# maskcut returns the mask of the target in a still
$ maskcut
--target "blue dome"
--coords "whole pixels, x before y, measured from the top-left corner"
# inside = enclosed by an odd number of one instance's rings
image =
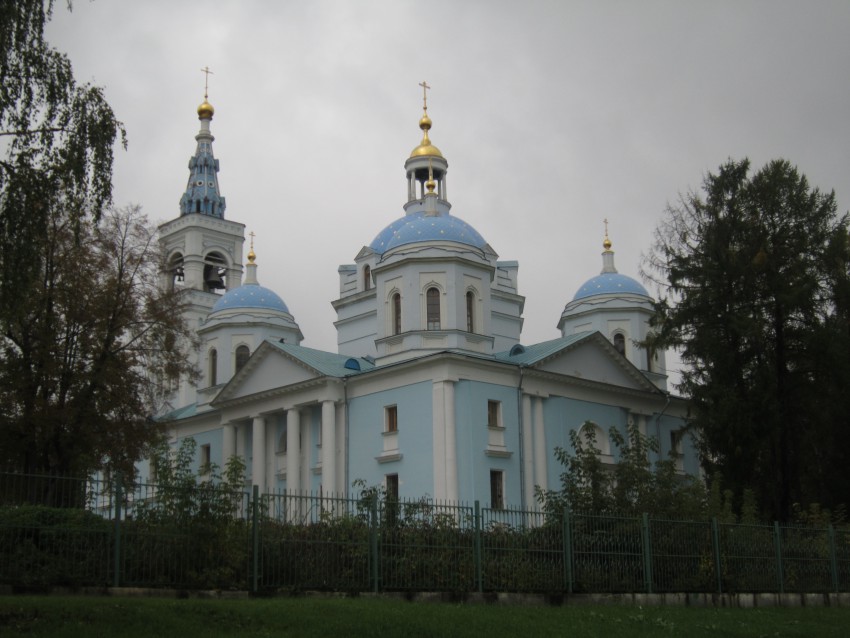
[[[429,241],[449,241],[461,243],[483,250],[487,243],[482,236],[471,226],[459,218],[448,214],[430,215],[423,212],[417,212],[403,217],[393,222],[381,231],[372,242],[369,247],[378,254],[382,254],[396,247],[413,243]]]
[[[215,303],[210,314],[229,309],[260,309],[284,312],[289,314],[288,308],[282,299],[273,291],[257,284],[244,284],[238,288],[228,291]]]
[[[587,281],[579,288],[574,297],[573,301],[597,295],[608,294],[635,294],[650,297],[649,293],[640,283],[628,276],[617,273],[603,273],[592,278]]]

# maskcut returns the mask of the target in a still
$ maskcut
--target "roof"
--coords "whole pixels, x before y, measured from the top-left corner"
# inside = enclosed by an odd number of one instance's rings
[[[289,314],[289,309],[279,295],[273,291],[258,284],[247,283],[228,291],[218,299],[212,309],[211,314],[221,311],[235,309],[262,309],[283,312]]]
[[[577,344],[593,334],[591,330],[548,341],[526,346],[516,345],[509,351],[494,354],[495,360],[526,366],[535,364],[555,354],[569,346]]]
[[[629,293],[649,297],[650,296],[646,289],[639,282],[632,278],[622,274],[614,272],[609,272],[598,275],[588,280],[581,286],[573,297],[573,301],[593,296],[607,294],[618,294]]]
[[[430,241],[449,241],[465,244],[483,250],[487,247],[487,243],[481,235],[468,223],[457,217],[447,213],[431,214],[421,211],[397,219],[382,230],[368,246],[377,253],[382,254],[396,247],[408,244]]]
[[[353,357],[335,353],[323,351],[293,344],[270,340],[266,340],[266,343],[300,361],[325,376],[341,377],[350,376],[371,370],[375,367],[373,363],[363,358]]]
[[[177,420],[191,417],[196,415],[198,405],[197,403],[194,403],[175,409],[155,419],[160,422]]]

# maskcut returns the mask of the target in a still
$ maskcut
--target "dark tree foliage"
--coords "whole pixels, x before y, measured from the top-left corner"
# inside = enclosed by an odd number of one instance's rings
[[[97,219],[111,200],[113,152],[116,141],[124,139],[124,130],[106,101],[101,87],[76,84],[68,57],[52,48],[44,39],[44,28],[51,15],[55,0],[15,0],[0,2],[0,147],[3,151],[0,161],[0,322],[17,318],[24,291],[39,274],[42,267],[31,249],[43,233],[49,219],[58,210],[75,222],[86,217]]]
[[[650,347],[678,349],[685,365],[679,390],[692,401],[693,422],[700,435],[703,466],[709,475],[720,474],[739,501],[747,487],[756,493],[763,515],[789,521],[794,503],[817,503],[833,509],[850,495],[850,295],[848,217],[837,215],[834,194],[818,191],[787,161],[777,159],[750,176],[750,161],[730,161],[704,180],[703,190],[679,197],[656,230],[653,247],[644,260],[644,274],[659,283],[660,293]]]
[[[177,378],[194,379],[188,355],[197,340],[183,318],[184,300],[180,292],[164,290],[159,284],[163,265],[154,228],[136,208],[119,211],[108,209],[97,223],[88,218],[73,221],[60,213],[51,218],[43,233],[30,247],[33,261],[40,265],[38,275],[21,299],[15,317],[6,321],[0,356],[0,463],[30,473],[43,472],[80,475],[105,467],[117,468],[132,477],[133,465],[158,439],[161,431],[148,417],[157,411],[166,385]]]
[[[652,462],[650,458],[658,454],[658,440],[652,437],[642,434],[637,425],[629,425],[624,434],[615,428],[610,428],[609,435],[615,451],[616,463],[604,464],[596,438],[595,429],[589,421],[581,430],[570,432],[571,451],[557,446],[554,454],[563,467],[560,490],[538,491],[538,498],[549,516],[556,520],[565,507],[582,514],[605,514],[613,516],[638,516],[644,513],[657,518],[697,520],[707,517],[708,494],[704,483],[694,476],[678,474],[673,457]]]

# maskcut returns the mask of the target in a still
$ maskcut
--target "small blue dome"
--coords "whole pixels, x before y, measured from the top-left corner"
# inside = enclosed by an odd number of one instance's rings
[[[219,311],[234,309],[260,309],[285,312],[289,314],[288,308],[282,299],[273,291],[257,284],[245,284],[227,292],[215,303],[210,314],[211,315]]]
[[[408,244],[429,241],[449,241],[461,243],[483,250],[487,243],[482,236],[471,226],[459,218],[448,214],[430,215],[423,212],[417,212],[403,217],[393,222],[381,231],[372,242],[369,247],[378,254],[382,254],[396,247]]]
[[[617,273],[603,273],[592,278],[587,281],[579,288],[574,297],[573,301],[597,295],[608,294],[635,294],[650,297],[649,293],[640,283],[628,276]]]

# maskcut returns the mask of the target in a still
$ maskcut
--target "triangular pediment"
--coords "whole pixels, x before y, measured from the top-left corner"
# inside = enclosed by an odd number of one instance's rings
[[[528,367],[541,371],[570,376],[629,389],[645,391],[657,391],[656,387],[632,364],[616,351],[610,343],[599,333],[597,332],[571,344]]]
[[[319,371],[265,342],[252,354],[245,366],[224,387],[213,402],[214,404],[259,394],[280,388],[299,384],[323,376]]]
[[[368,246],[363,246],[356,256],[354,261],[358,262],[363,259],[367,258],[375,254],[375,251]]]

